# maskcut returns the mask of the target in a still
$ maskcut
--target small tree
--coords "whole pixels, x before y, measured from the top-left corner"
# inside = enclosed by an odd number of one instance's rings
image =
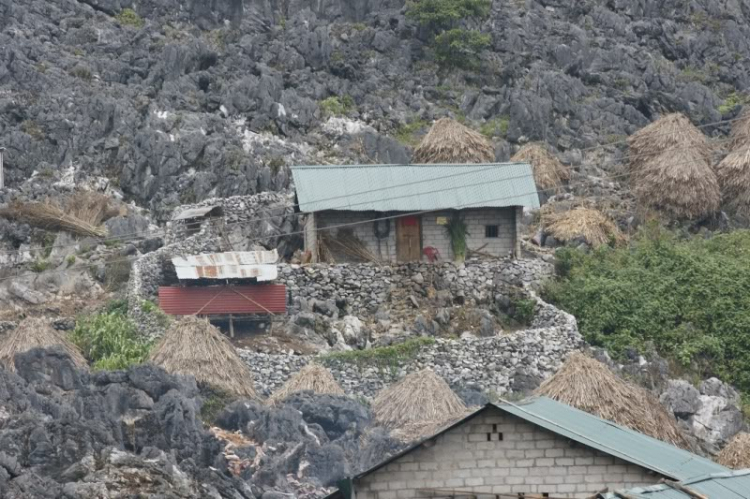
[[[437,62],[442,65],[467,69],[473,68],[477,65],[479,53],[490,45],[491,39],[490,34],[484,34],[475,30],[466,30],[457,28],[446,31],[435,37],[434,49]]]
[[[466,236],[469,235],[467,226],[465,220],[457,213],[455,213],[444,227],[449,238],[450,238],[452,250],[454,255],[454,261],[459,262],[463,262],[465,259],[467,247]]]
[[[483,18],[490,14],[491,0],[409,0],[407,3],[407,16],[417,21],[420,25],[431,27],[436,30],[445,30],[455,27],[459,21],[470,18]]]

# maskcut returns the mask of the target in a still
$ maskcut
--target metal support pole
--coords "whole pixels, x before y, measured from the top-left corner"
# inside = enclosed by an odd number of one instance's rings
[[[4,147],[0,147],[0,189],[4,189],[4,173],[3,156],[6,149]]]

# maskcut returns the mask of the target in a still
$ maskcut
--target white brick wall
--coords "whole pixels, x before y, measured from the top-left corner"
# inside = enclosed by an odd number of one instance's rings
[[[647,470],[580,445],[575,445],[563,438],[496,409],[492,409],[439,437],[433,446],[419,448],[355,483],[356,499],[408,499],[428,496],[421,489],[453,489],[491,496],[496,494],[547,493],[554,497],[587,498],[606,487],[613,489],[623,489],[656,484],[661,477]],[[499,440],[498,433],[503,434],[503,441]]]
[[[517,237],[516,209],[512,208],[487,208],[463,210],[462,214],[468,225],[467,245],[471,249],[477,249],[483,246],[482,252],[503,258],[516,249]],[[345,227],[353,230],[355,234],[367,247],[371,252],[388,261],[397,261],[396,234],[396,219],[391,220],[391,230],[388,238],[379,240],[375,237],[372,219],[383,217],[383,213],[369,212],[328,211],[316,213],[315,217],[318,228],[348,224],[363,223]],[[438,249],[443,261],[453,261],[453,256],[450,241],[443,226],[437,224],[438,217],[451,217],[451,212],[438,212],[421,215],[422,247],[432,246]],[[485,238],[485,225],[498,225],[498,238]],[[330,229],[334,234],[340,229]]]

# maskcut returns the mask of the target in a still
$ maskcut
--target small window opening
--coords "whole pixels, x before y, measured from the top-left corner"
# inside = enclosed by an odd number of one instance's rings
[[[499,441],[503,441],[503,433],[498,433],[498,439]]]
[[[542,493],[542,497],[545,498],[551,497],[549,495],[549,494],[550,493]]]
[[[492,432],[497,432],[497,424],[493,424],[492,427]]]
[[[487,441],[491,441],[491,433],[487,433]]]
[[[499,236],[499,229],[498,225],[486,225],[485,228],[485,238],[498,238]]]

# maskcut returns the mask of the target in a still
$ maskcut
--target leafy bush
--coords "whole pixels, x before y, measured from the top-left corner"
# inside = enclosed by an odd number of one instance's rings
[[[396,366],[400,363],[414,359],[424,347],[434,344],[435,340],[431,338],[417,337],[391,346],[376,348],[365,350],[358,350],[329,354],[321,357],[321,361],[325,364],[334,361],[349,363],[364,366],[373,366],[381,368],[388,367],[392,368]]]
[[[134,27],[136,28],[140,28],[144,26],[144,21],[133,9],[126,8],[121,11],[116,17],[117,20],[121,25]]]
[[[341,116],[346,114],[355,108],[355,103],[351,96],[346,95],[341,98],[337,96],[332,96],[324,100],[319,103],[321,109],[326,116]]]
[[[491,6],[491,0],[408,0],[406,15],[415,20],[423,26],[428,26],[437,29],[448,29],[454,26],[458,21],[469,18],[483,18],[489,15]]]
[[[32,272],[38,273],[42,273],[50,267],[50,262],[46,259],[38,259],[32,262],[30,267]]]
[[[469,234],[467,225],[465,220],[457,213],[452,216],[444,227],[447,236],[449,237],[455,261],[461,262],[465,260],[467,245],[466,238]]]
[[[531,299],[517,299],[512,304],[512,309],[513,311],[512,318],[522,325],[529,326],[535,316],[536,306],[536,302]]]
[[[616,355],[621,355],[629,348],[641,350],[651,343],[663,355],[703,375],[716,375],[746,390],[750,389],[750,245],[750,231],[738,231],[706,239],[698,237],[684,238],[661,229],[650,228],[641,232],[629,247],[614,249],[605,246],[589,254],[572,249],[564,249],[559,254],[557,268],[561,277],[545,289],[546,297],[576,316],[582,333],[589,342],[606,347]]]
[[[479,60],[478,55],[481,51],[489,46],[491,42],[491,38],[489,34],[484,34],[478,31],[461,29],[457,28],[442,33],[436,36],[434,43],[435,56],[438,63],[443,66],[456,67],[466,69],[475,68]]]
[[[491,139],[497,137],[505,137],[508,133],[510,122],[510,118],[507,116],[501,116],[484,123],[480,128],[480,133]]]
[[[123,314],[115,312],[105,312],[82,318],[78,322],[72,334],[72,340],[81,350],[87,359],[93,363],[93,368],[99,370],[107,370],[124,369],[132,365],[140,364],[146,360],[152,343],[140,336],[135,325]]]
[[[418,119],[410,123],[400,126],[395,132],[395,139],[405,145],[412,146],[416,146],[420,140],[416,133],[429,125],[425,120]]]

